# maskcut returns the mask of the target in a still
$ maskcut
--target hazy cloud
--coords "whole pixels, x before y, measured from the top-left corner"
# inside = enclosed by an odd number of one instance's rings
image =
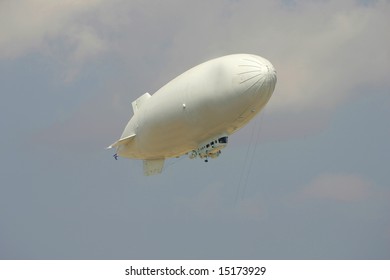
[[[9,1],[8,0],[0,2],[0,16],[2,23],[0,29],[0,42],[1,58],[16,58],[32,51],[41,52],[53,40],[57,40],[65,37],[80,26],[79,20],[87,13],[96,8],[98,4],[103,1],[98,0],[74,1],[51,1],[43,0],[21,1]],[[76,50],[79,46],[78,45],[84,43],[86,34],[85,30],[80,31],[85,36],[74,35]]]
[[[277,61],[280,66],[278,77],[280,81],[278,89],[279,93],[271,103],[274,109],[279,108],[283,111],[304,112],[316,110],[323,110],[328,111],[348,99],[362,93],[358,90],[362,88],[367,90],[389,84],[385,73],[389,72],[389,57],[390,41],[384,27],[390,23],[387,15],[390,10],[389,2],[379,2],[374,8],[360,5],[353,1],[343,1],[342,5],[338,0],[330,2],[310,2],[310,4],[300,6],[285,23],[288,23],[301,13],[305,14],[304,21],[294,21],[292,33],[288,35],[288,39],[276,43],[278,50],[282,55]]]
[[[364,200],[370,198],[374,191],[373,189],[374,185],[362,177],[358,175],[354,174],[322,174],[317,177],[311,182],[303,188],[302,195],[305,199],[309,199],[332,200],[343,202],[356,202]]]

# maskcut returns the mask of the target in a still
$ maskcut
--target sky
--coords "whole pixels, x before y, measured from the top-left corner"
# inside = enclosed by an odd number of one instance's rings
[[[19,1],[1,0],[0,5],[0,215],[0,259],[390,259],[390,78],[390,0],[308,1],[280,0],[274,1],[234,0],[196,1],[170,0],[158,1],[93,0],[77,1],[23,0]],[[117,162],[105,147],[117,140],[132,114],[131,102],[145,92],[153,93],[166,83],[186,70],[209,59],[233,53],[250,53],[266,57],[276,67],[278,80],[274,93],[263,112],[231,137],[221,156],[206,163],[199,159],[180,158],[168,160],[162,175],[144,177],[141,161],[120,158]]]

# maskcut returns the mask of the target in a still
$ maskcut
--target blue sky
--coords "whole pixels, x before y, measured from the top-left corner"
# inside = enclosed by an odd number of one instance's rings
[[[0,259],[390,259],[390,189],[389,166],[390,72],[389,1],[162,1],[61,1],[35,0],[31,1],[1,1],[0,6],[0,127],[3,132],[0,139]],[[103,149],[118,138],[132,113],[131,102],[145,92],[153,93],[174,77],[193,66],[209,59],[232,53],[251,53],[263,56],[272,62],[278,73],[278,82],[272,98],[262,114],[230,138],[230,143],[219,158],[206,163],[186,158],[170,160],[161,176],[143,177],[141,161],[127,159],[113,160],[112,152]]]

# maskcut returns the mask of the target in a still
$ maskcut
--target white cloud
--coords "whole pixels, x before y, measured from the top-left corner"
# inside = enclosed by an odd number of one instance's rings
[[[288,39],[277,42],[277,51],[284,54],[276,63],[280,66],[278,70],[279,75],[278,94],[273,97],[271,108],[275,110],[302,112],[332,109],[359,93],[359,88],[366,88],[379,87],[384,84],[389,85],[386,75],[390,71],[389,58],[390,41],[385,28],[390,23],[388,15],[390,11],[390,6],[388,2],[380,2],[372,7],[362,6],[353,1],[343,1],[343,5],[338,1],[326,1],[300,7],[298,12],[293,13],[285,23],[292,23],[295,30],[291,32],[296,38],[288,34]],[[304,21],[293,20],[302,13]]]
[[[355,1],[313,1],[287,5],[274,1],[265,2],[253,1],[187,1],[105,1],[99,0],[67,1],[32,0],[28,1],[2,1],[0,5],[0,58],[16,58],[26,53],[62,47],[74,61],[87,60],[108,50],[114,50],[124,60],[139,56],[171,62],[167,67],[174,67],[180,63],[198,63],[203,59],[234,52],[254,52],[270,59],[277,67],[279,79],[277,89],[278,94],[272,98],[271,110],[276,110],[300,112],[310,109],[327,108],[334,106],[346,99],[359,85],[387,83],[386,73],[390,72],[389,59],[390,40],[386,28],[389,24],[390,2],[378,1],[370,6],[362,5]]]
[[[37,53],[54,59],[61,64],[61,68],[65,68],[67,79],[72,79],[77,73],[84,62],[103,53],[107,48],[107,43],[97,32],[96,23],[89,19],[98,13],[102,4],[102,0],[68,1],[32,0],[30,1],[2,1],[0,4],[0,59],[17,59],[31,53]]]

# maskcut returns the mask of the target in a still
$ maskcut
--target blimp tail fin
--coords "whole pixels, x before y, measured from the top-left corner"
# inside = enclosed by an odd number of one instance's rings
[[[162,172],[162,171],[164,164],[165,159],[155,159],[151,160],[144,160],[143,163],[144,175],[148,176],[157,174]]]
[[[116,148],[122,145],[126,145],[128,143],[132,140],[133,140],[136,135],[137,134],[132,134],[132,135],[125,137],[121,139],[120,139],[114,143],[107,147],[107,149],[110,149],[115,147]]]
[[[149,93],[146,93],[144,94],[134,101],[132,103],[133,111],[135,115],[136,113],[139,109],[151,96]]]

